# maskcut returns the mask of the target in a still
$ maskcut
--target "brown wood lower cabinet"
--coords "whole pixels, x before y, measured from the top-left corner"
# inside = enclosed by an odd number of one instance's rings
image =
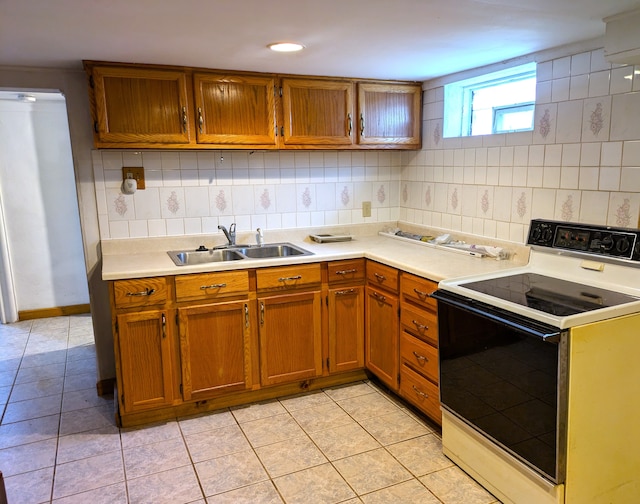
[[[366,287],[366,346],[365,351],[366,367],[391,389],[396,391],[398,386],[398,297],[380,289]]]

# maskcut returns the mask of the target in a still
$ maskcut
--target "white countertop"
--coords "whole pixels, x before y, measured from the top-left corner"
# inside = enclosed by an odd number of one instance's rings
[[[449,250],[435,247],[419,242],[386,235],[376,234],[368,236],[355,236],[352,241],[331,243],[315,243],[308,236],[303,239],[278,240],[278,242],[286,241],[310,251],[314,255],[264,259],[247,259],[188,266],[176,266],[166,252],[170,250],[190,249],[192,243],[185,243],[181,246],[177,246],[175,241],[156,242],[158,246],[166,248],[141,247],[125,243],[103,245],[102,280],[116,280],[171,275],[235,270],[339,260],[364,257],[434,281],[470,275],[488,273],[521,266],[527,262],[529,252],[526,247],[514,245],[514,252],[510,260],[498,260],[489,257],[479,258]]]

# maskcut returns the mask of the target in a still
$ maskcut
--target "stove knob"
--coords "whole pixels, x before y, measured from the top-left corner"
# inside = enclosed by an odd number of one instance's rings
[[[629,241],[627,237],[622,237],[621,239],[616,242],[616,250],[621,253],[624,253],[629,249],[630,245]]]
[[[540,239],[542,232],[540,228],[541,227],[537,227],[533,228],[531,233],[531,237],[534,241],[538,241]]]
[[[553,233],[551,229],[550,228],[546,228],[542,233],[542,239],[544,242],[548,242],[552,239]]]
[[[613,239],[611,235],[606,235],[601,241],[601,247],[604,251],[608,251],[612,249],[614,244],[614,243]]]

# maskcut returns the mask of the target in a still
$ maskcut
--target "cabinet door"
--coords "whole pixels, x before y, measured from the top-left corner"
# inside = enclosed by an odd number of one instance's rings
[[[284,114],[283,123],[284,130],[283,139],[284,146],[309,145],[331,146],[336,145],[352,145],[353,111],[353,83],[349,81],[318,80],[285,78],[282,82],[282,97]]]
[[[360,83],[358,87],[358,143],[362,145],[405,145],[417,148],[421,145],[421,86],[417,85]]]
[[[97,147],[102,143],[125,144],[131,143],[144,144],[162,143],[169,144],[190,144],[191,117],[190,106],[188,100],[186,74],[180,71],[110,67],[93,67],[92,72],[95,99]]]
[[[398,311],[398,297],[371,287],[366,287],[366,338],[365,351],[366,367],[371,371],[382,381],[393,390],[397,390],[398,385],[399,353],[398,337],[399,332]]]
[[[269,385],[316,377],[322,375],[321,301],[320,291],[302,293],[259,298],[259,325],[261,381],[263,385]]]
[[[204,399],[231,391],[248,389],[251,385],[250,322],[250,306],[248,300],[199,306],[179,309],[180,347],[182,370],[183,397],[185,401]]]
[[[330,289],[328,293],[329,344],[329,369],[331,373],[363,368],[364,364],[364,287],[360,286]]]
[[[135,313],[117,315],[117,349],[122,379],[120,394],[120,401],[126,413],[172,404],[171,325],[167,323],[170,312],[163,310],[149,310]]]
[[[234,145],[276,146],[275,78],[271,77],[209,74],[194,74],[194,81],[197,119],[196,132],[198,143]]]

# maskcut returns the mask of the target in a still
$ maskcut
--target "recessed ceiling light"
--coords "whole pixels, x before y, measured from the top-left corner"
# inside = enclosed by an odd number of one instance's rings
[[[271,50],[279,52],[294,52],[302,50],[305,46],[301,44],[297,43],[287,42],[282,42],[280,43],[273,43],[266,46]]]

